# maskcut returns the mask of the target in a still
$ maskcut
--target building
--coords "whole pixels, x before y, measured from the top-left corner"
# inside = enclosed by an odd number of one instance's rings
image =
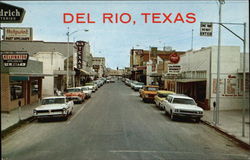
[[[92,62],[93,68],[97,74],[98,79],[99,78],[104,76],[105,74],[106,67],[105,62],[105,58],[103,57],[93,57]]]
[[[43,73],[47,75],[49,75],[44,77],[43,82],[44,87],[42,89],[43,96],[49,96],[54,95],[55,90],[58,90],[63,91],[65,86],[66,78],[67,72],[66,74],[66,70],[64,70],[64,61],[66,58],[64,55],[58,52],[39,52],[35,54],[33,54],[33,56],[34,58],[39,61],[43,62]]]
[[[131,79],[143,82],[146,84],[149,84],[157,82],[161,84],[161,79],[163,74],[167,69],[166,65],[166,61],[168,61],[171,54],[175,54],[180,55],[184,54],[186,52],[171,50],[159,50],[158,51],[156,47],[151,47],[151,50],[133,49],[131,49],[130,54],[130,59],[131,75]]]
[[[86,81],[91,79],[91,76],[94,76],[95,74],[92,67],[92,55],[90,52],[90,46],[88,42],[82,41],[85,43],[82,55],[82,68],[78,68],[76,67],[77,57],[77,49],[75,45],[75,43],[69,42],[70,43],[64,42],[55,42],[33,41],[11,41],[3,40],[5,41],[1,41],[1,50],[4,51],[23,51],[27,52],[31,56],[32,56],[37,53],[59,53],[63,56],[65,57],[64,62],[64,68],[60,68],[60,70],[64,70],[67,71],[67,67],[67,65],[69,67],[69,87],[78,86],[82,84]],[[66,84],[66,79],[63,79],[62,85],[63,84],[64,85],[62,89],[67,87]],[[68,65],[67,64],[67,57],[69,57],[69,65]],[[60,71],[59,75],[64,74],[65,74]],[[68,51],[68,45],[69,47],[69,54]]]
[[[205,109],[213,109],[213,104],[216,100],[216,91],[217,69],[217,53],[218,49],[217,46],[213,46],[194,51],[188,51],[181,56],[179,64],[181,67],[181,73],[174,75],[164,75],[165,85],[168,90],[172,90],[178,93],[183,93],[194,98],[199,105]],[[242,55],[240,52],[240,47],[236,46],[221,46],[220,76],[220,109],[223,110],[240,109],[243,104],[243,87],[242,64]],[[249,94],[249,66],[247,70],[248,79],[246,81],[246,90]]]
[[[45,75],[43,73],[43,63],[38,61],[36,61],[29,59],[26,67],[5,67],[3,64],[2,57],[1,60],[1,112],[9,112],[14,109],[18,107],[20,102],[20,106],[21,106],[38,102],[39,100],[42,96],[42,79],[43,79]]]

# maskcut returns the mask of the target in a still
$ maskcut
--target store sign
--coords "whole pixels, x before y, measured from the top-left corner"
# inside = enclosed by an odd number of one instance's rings
[[[168,64],[168,74],[177,74],[181,72],[181,65],[173,64]]]
[[[211,37],[212,36],[213,28],[213,24],[210,22],[201,22],[200,25],[200,36],[206,36]]]
[[[25,10],[22,8],[12,5],[1,2],[0,3],[0,23],[22,23],[24,15],[25,15]]]
[[[3,30],[3,38],[4,40],[19,41],[32,41],[33,37],[32,36],[32,28],[23,28],[15,27],[17,28],[11,27],[5,27]]]
[[[170,62],[175,63],[173,64],[177,64],[179,62],[180,58],[180,57],[177,53],[173,53],[171,54],[170,54],[169,58]]]
[[[3,61],[4,66],[7,67],[26,67],[27,65],[28,60],[29,56],[29,54],[27,53],[1,53]]]
[[[78,41],[75,43],[77,50],[77,67],[78,69],[82,69],[83,65],[83,50],[86,42],[82,41]]]

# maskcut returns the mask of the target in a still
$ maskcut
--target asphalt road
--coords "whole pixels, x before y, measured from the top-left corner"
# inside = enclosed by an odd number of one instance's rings
[[[7,160],[96,160],[176,160],[236,160],[250,160],[249,152],[239,147],[227,138],[214,130],[201,123],[196,123],[192,121],[179,121],[173,122],[165,115],[163,111],[158,110],[153,104],[143,103],[139,97],[137,92],[135,92],[121,82],[106,84],[95,93],[93,94],[92,98],[81,104],[75,105],[74,112],[72,116],[66,121],[57,121],[34,122],[20,129],[13,134],[2,140],[2,159]]]

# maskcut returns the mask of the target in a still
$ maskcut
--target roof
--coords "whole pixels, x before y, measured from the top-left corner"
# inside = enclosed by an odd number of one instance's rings
[[[174,94],[176,92],[164,90],[158,90],[157,93],[168,94],[169,93],[173,93]]]
[[[147,85],[144,87],[157,87],[158,88],[160,86],[154,85]]]
[[[66,98],[66,96],[53,96],[49,97],[45,97],[41,99],[45,99],[58,98]]]
[[[191,99],[194,99],[186,95],[182,94],[174,94],[172,95],[168,95],[175,98]]]

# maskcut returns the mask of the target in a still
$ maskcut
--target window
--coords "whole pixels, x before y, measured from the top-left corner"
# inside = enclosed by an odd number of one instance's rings
[[[35,80],[31,82],[31,94],[33,95],[37,95],[38,93],[38,80]]]
[[[43,99],[41,103],[42,105],[55,104],[61,104],[65,103],[65,99],[63,98],[52,98],[50,99]]]
[[[11,100],[20,99],[18,98],[23,98],[23,85],[22,81],[10,81],[10,90]]]
[[[189,99],[179,98],[174,98],[173,103],[182,104],[186,104],[195,105],[195,103],[193,99]]]

